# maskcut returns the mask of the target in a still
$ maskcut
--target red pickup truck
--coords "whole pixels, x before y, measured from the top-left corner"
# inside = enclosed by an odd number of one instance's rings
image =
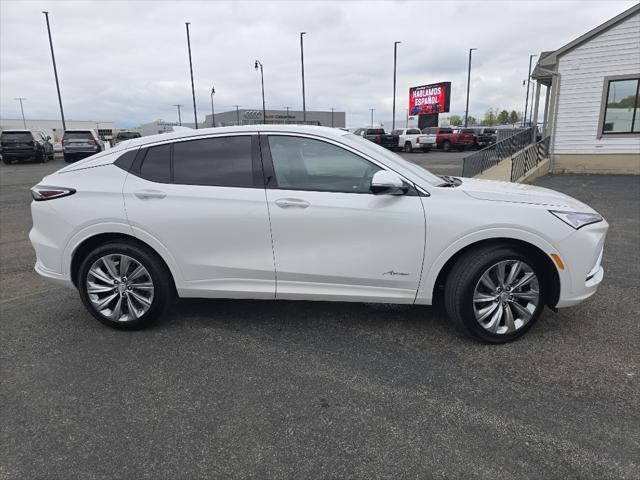
[[[421,131],[425,134],[432,134],[436,135],[436,144],[438,148],[441,148],[445,151],[450,151],[455,148],[461,151],[472,147],[474,143],[474,135],[471,129],[454,129],[450,127],[427,127]]]

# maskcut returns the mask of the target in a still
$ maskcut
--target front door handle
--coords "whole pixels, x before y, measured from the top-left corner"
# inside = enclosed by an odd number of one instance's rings
[[[162,199],[166,197],[166,193],[158,190],[145,189],[145,190],[136,191],[134,194],[137,197],[144,200],[151,199]]]
[[[301,199],[291,198],[283,198],[275,201],[276,205],[281,208],[300,208],[304,209],[310,206],[310,203],[306,201]]]

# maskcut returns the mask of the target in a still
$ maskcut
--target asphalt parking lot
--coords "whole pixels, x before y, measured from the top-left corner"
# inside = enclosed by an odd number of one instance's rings
[[[342,303],[200,300],[180,301],[165,320],[151,330],[135,332],[113,331],[97,323],[84,309],[76,292],[45,283],[33,272],[34,254],[27,237],[31,222],[29,188],[47,173],[65,165],[59,159],[49,164],[0,165],[0,316],[1,394],[0,479],[199,478],[491,478],[640,479],[640,327],[640,181],[639,177],[571,175],[543,177],[537,184],[563,191],[591,204],[612,224],[604,256],[605,280],[597,295],[582,304],[555,314],[549,310],[522,340],[503,346],[485,346],[458,336],[439,307],[364,305]],[[456,154],[431,153],[408,156],[415,161],[453,160]]]

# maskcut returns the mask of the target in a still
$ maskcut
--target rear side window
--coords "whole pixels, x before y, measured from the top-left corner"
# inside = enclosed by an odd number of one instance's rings
[[[450,128],[440,128],[439,133],[443,134],[452,133],[453,133],[453,130]]]
[[[419,134],[421,133],[420,130],[416,129],[410,129],[409,131],[408,129],[408,134]]]
[[[140,175],[144,178],[151,181],[162,183],[168,183],[171,181],[170,166],[170,159],[171,145],[169,144],[148,148],[140,170]]]
[[[173,155],[174,183],[198,185],[218,186],[253,187],[251,136],[231,136],[188,141],[174,143],[174,150]]]

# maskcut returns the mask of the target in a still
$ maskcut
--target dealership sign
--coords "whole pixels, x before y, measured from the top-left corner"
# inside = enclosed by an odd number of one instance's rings
[[[439,83],[409,88],[409,115],[432,114],[449,112],[450,102],[450,98],[451,82],[443,82]]]

